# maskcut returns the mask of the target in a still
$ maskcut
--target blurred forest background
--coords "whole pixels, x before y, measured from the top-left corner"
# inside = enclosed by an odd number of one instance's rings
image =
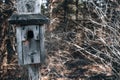
[[[41,76],[42,80],[120,80],[120,25],[120,0],[46,0],[42,5],[42,14],[43,14],[50,18],[50,24],[46,25],[45,40],[46,53],[47,55],[46,63],[40,67]],[[19,66],[17,62],[16,44],[15,41],[16,41],[15,34],[15,29],[14,25],[10,25],[8,22],[8,18],[16,11],[15,5],[16,1],[14,0],[0,0],[0,80],[28,80],[28,75],[27,70],[25,66]]]

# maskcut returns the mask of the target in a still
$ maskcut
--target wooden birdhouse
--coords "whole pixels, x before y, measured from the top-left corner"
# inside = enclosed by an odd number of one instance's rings
[[[48,19],[44,16],[43,16],[40,14],[13,14],[9,20],[10,25],[11,24],[15,24],[16,26],[16,35],[17,43],[17,47],[18,59],[19,57],[18,61],[20,65],[33,64],[39,63],[43,63],[45,59],[45,55],[44,40],[44,26],[45,28],[44,23],[45,25],[48,21]]]

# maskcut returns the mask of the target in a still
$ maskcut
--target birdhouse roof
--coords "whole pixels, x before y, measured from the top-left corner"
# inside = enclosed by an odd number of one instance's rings
[[[10,24],[14,24],[23,25],[38,25],[47,24],[49,21],[50,20],[46,17],[40,14],[14,14],[10,17],[9,22]]]

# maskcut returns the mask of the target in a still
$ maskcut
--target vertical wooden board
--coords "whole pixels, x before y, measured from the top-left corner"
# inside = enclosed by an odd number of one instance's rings
[[[36,47],[38,43],[36,43],[36,42],[33,38],[33,40],[29,42],[29,45],[23,45],[23,50],[24,60],[24,64],[31,64],[40,63],[40,51],[36,49],[38,48]]]
[[[32,43],[31,50],[29,50],[33,53],[36,53],[34,54],[33,55],[34,62],[32,63],[40,63],[40,52],[39,48],[40,48],[38,44],[39,44],[39,41],[34,39],[33,38]]]
[[[31,64],[40,63],[40,45],[38,45],[40,42],[39,37],[38,39],[39,35],[39,26],[33,25],[29,26],[25,26],[27,27],[26,30],[24,30],[22,34],[24,35],[21,36],[26,35],[28,35],[24,33],[28,33],[26,32],[30,30],[31,31],[33,31],[34,35],[34,37],[33,38],[29,40],[25,39],[24,41],[24,38],[22,42],[23,48],[24,62],[24,64]]]
[[[45,30],[45,26],[43,25],[41,26],[40,27],[40,53],[41,59],[41,63],[44,63],[46,55],[45,52],[45,47],[44,43],[45,37],[44,38]]]
[[[29,45],[29,64],[41,63],[40,62],[40,51],[36,48],[39,48],[39,46],[37,46],[37,45],[39,41],[34,40],[36,39],[31,39]]]
[[[41,76],[39,70],[39,65],[35,64],[33,65],[28,65],[29,78],[29,80],[42,80],[40,78]]]
[[[40,46],[38,44],[40,43],[39,36],[39,26],[35,25],[29,26],[29,29],[32,30],[33,30],[34,36],[34,38],[30,40],[30,46],[29,44],[30,50],[31,55],[32,53],[33,60],[31,60],[31,64],[40,63]]]
[[[30,13],[41,13],[41,6],[42,0],[18,0],[16,1],[17,3],[17,12],[20,13],[24,14],[25,12],[25,14]],[[22,4],[22,5],[21,6],[21,4]]]
[[[34,13],[41,13],[41,8],[42,0],[36,0],[34,7],[35,7]]]
[[[39,36],[39,25],[35,25],[35,27],[33,27],[34,33],[34,38],[35,40],[39,40],[40,39]]]
[[[23,60],[22,49],[22,44],[21,40],[22,42],[21,37],[21,27],[16,27],[16,32],[17,44],[17,49],[18,57],[18,61],[19,65],[22,65],[23,64]]]
[[[27,26],[23,26],[22,28],[21,26],[22,35],[21,39],[22,37],[22,41],[25,41],[27,38],[26,31],[27,33],[28,27]]]
[[[23,52],[23,58],[24,64],[30,64],[30,61],[29,54],[30,56],[29,51],[29,42],[27,40],[22,42]]]

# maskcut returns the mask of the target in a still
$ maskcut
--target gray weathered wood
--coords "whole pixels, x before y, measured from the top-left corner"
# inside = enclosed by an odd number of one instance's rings
[[[44,63],[46,55],[45,52],[45,47],[44,43],[45,37],[44,38],[45,30],[45,25],[44,25],[40,27],[40,47],[41,59],[42,62],[40,63]]]
[[[48,18],[40,14],[14,14],[10,17],[9,22],[9,23],[14,24],[27,25],[41,25],[49,22]]]
[[[40,73],[39,66],[38,64],[33,64],[35,65],[28,65],[29,76],[29,80],[41,80],[40,77],[41,77]]]
[[[35,25],[31,25],[30,27],[30,25],[26,27],[21,27],[22,29],[22,34],[21,32],[22,36],[22,42],[21,40],[22,44],[23,52],[22,51],[23,57],[23,61],[24,63],[22,64],[34,64],[42,62],[40,61],[41,59],[40,58],[41,54],[40,56],[41,52],[39,51],[41,51],[40,47],[41,49],[40,44],[40,35],[39,37],[40,33],[39,27],[40,29],[40,27]],[[33,38],[28,40],[27,39],[27,34],[28,36],[27,32],[30,31],[34,32],[33,33]]]
[[[19,65],[23,64],[23,57],[22,52],[22,48],[21,35],[21,27],[16,27],[16,31],[17,43],[17,49],[18,57],[18,61]]]
[[[24,64],[33,64],[40,63],[40,51],[37,49],[39,49],[39,45],[37,44],[40,42],[37,42],[33,39],[29,40],[31,41],[26,41],[25,46],[23,42],[23,50],[24,60]]]
[[[41,4],[42,0],[16,0],[17,4],[16,3],[17,8],[17,12],[20,14],[24,14],[37,13],[41,13]]]

